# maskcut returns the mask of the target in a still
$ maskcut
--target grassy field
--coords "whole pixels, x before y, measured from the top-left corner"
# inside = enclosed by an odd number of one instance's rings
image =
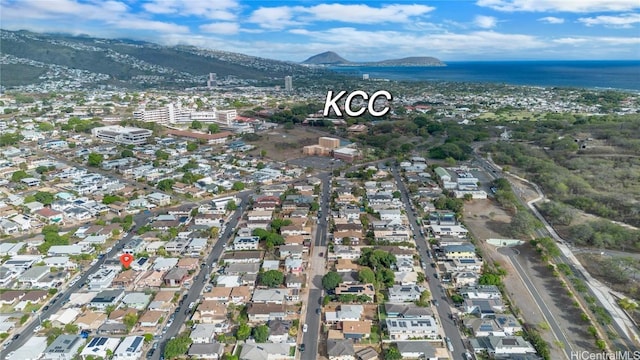
[[[267,133],[263,133],[259,135],[259,139],[255,141],[247,141],[247,143],[257,147],[248,154],[255,156],[260,156],[262,151],[266,151],[266,157],[278,161],[284,161],[297,158],[302,157],[302,147],[309,145],[318,144],[318,138],[327,135],[314,129],[297,126],[292,129],[285,129],[284,126],[278,126],[277,128]]]
[[[504,119],[511,120],[531,120],[535,119],[539,115],[529,111],[520,110],[518,111],[513,111],[502,113],[498,115],[492,112],[482,113],[477,119],[488,120]]]

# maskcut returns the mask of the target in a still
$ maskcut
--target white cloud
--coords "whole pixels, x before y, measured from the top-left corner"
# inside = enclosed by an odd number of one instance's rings
[[[292,20],[294,15],[294,10],[290,7],[283,6],[281,7],[272,7],[268,8],[262,7],[254,11],[247,21],[258,24],[261,28],[276,30],[291,26],[301,25],[302,23]]]
[[[550,24],[561,24],[565,22],[564,18],[561,18],[549,16],[547,17],[539,18],[538,21],[543,22]]]
[[[208,33],[220,34],[224,34],[228,35],[235,34],[239,32],[239,26],[237,23],[229,22],[216,22],[218,23],[213,23],[202,25],[198,28],[202,31]]]
[[[320,21],[327,22],[341,22],[355,24],[366,24],[399,23],[411,24],[435,9],[434,7],[423,5],[406,5],[398,4],[376,7],[360,4],[321,4],[309,7],[299,6],[262,7],[254,11],[249,18],[249,22],[255,23],[264,28],[273,29],[281,29],[291,26]]]
[[[494,28],[497,24],[497,20],[495,17],[489,16],[479,15],[474,18],[474,24],[478,27],[485,29],[487,29]]]
[[[634,23],[640,23],[640,14],[636,13],[629,13],[616,16],[609,16],[603,15],[594,17],[580,18],[577,20],[587,26],[603,25],[608,27],[619,28],[632,28]]]
[[[595,36],[586,36],[584,37],[569,37],[554,39],[553,42],[558,44],[569,45],[574,45],[587,44],[596,45],[599,47],[609,45],[619,46],[620,45],[640,45],[640,37],[617,37]]]
[[[129,12],[129,8],[125,3],[117,1],[108,1],[82,2],[74,0],[42,1],[38,0],[26,0],[22,1],[4,1],[2,5],[2,24],[14,28],[20,28],[21,24],[30,24],[35,21],[51,23],[50,28],[56,28],[60,31],[75,33],[90,32],[103,35],[116,33],[120,29],[145,30],[166,33],[172,32],[179,33],[189,32],[189,27],[173,23],[153,20]],[[106,27],[102,32],[97,32],[96,27]],[[42,24],[38,27],[44,28],[48,26]],[[61,28],[60,24],[67,24]],[[86,31],[78,29],[87,29]]]
[[[179,25],[178,24],[137,18],[124,18],[108,22],[119,28],[123,29],[127,29],[142,30],[166,33],[189,33],[189,29],[187,26]]]
[[[420,34],[394,31],[365,31],[350,27],[334,28],[322,31],[312,31],[300,29],[290,31],[290,33],[306,36],[310,38],[310,42],[317,42],[325,44],[322,48],[337,51],[344,48],[345,53],[354,54],[352,60],[376,60],[372,56],[383,58],[381,54],[402,54],[402,56],[425,56],[448,53],[469,54],[491,54],[500,53],[505,54],[509,51],[544,48],[548,44],[534,36],[518,34],[506,34],[493,31],[480,31],[465,33]],[[360,55],[360,59],[354,57]]]
[[[36,0],[25,0],[23,1],[2,1],[2,13],[3,23],[5,19],[15,20],[24,19],[52,19],[72,18],[77,19],[79,15],[84,19],[100,20],[107,19],[115,19],[127,14],[128,6],[122,2],[114,1],[108,1],[92,3],[84,3],[74,0],[42,1]]]
[[[541,12],[549,11],[583,13],[590,12],[604,12],[627,11],[640,8],[640,1],[636,0],[479,0],[475,3],[479,6],[486,7],[499,11],[511,12],[518,11]]]
[[[240,8],[237,0],[151,0],[142,4],[143,9],[150,13],[157,14],[174,14],[180,16],[195,16],[204,18],[228,21],[237,19],[236,10]]]
[[[313,20],[322,21],[338,21],[347,23],[362,24],[389,23],[403,23],[407,22],[412,18],[425,15],[436,8],[424,5],[402,5],[398,4],[390,5],[385,5],[379,8],[371,7],[367,5],[353,4],[355,5],[335,4],[321,4],[307,8],[296,8],[309,15]]]

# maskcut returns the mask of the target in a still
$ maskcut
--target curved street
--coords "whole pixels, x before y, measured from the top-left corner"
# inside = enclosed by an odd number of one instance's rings
[[[560,262],[569,265],[574,274],[583,278],[588,289],[589,295],[595,297],[598,301],[611,315],[613,319],[612,325],[620,337],[612,341],[617,348],[612,350],[632,350],[637,348],[640,342],[640,338],[634,324],[618,306],[615,299],[612,295],[613,291],[596,279],[592,277],[575,256],[567,244],[540,213],[534,204],[547,198],[538,185],[528,180],[513,174],[502,172],[502,168],[494,163],[489,155],[487,160],[477,155],[476,158],[483,166],[487,170],[494,173],[498,170],[500,175],[508,179],[512,178],[530,185],[538,193],[538,197],[525,203],[519,196],[518,199],[530,209],[536,217],[545,227],[536,231],[540,237],[551,236],[555,241],[562,254],[559,258]],[[514,186],[513,181],[509,182]]]

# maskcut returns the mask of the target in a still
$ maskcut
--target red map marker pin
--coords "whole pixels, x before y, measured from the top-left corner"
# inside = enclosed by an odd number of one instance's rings
[[[120,256],[120,260],[122,264],[125,268],[129,268],[134,259],[133,255],[129,254],[123,254]]]

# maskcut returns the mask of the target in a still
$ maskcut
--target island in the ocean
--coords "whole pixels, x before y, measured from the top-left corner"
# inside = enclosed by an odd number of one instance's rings
[[[392,59],[379,61],[365,62],[354,62],[347,60],[331,50],[323,53],[312,56],[302,62],[302,64],[320,66],[358,66],[379,67],[424,66],[445,66],[447,65],[440,60],[433,57],[408,57],[397,59]]]

